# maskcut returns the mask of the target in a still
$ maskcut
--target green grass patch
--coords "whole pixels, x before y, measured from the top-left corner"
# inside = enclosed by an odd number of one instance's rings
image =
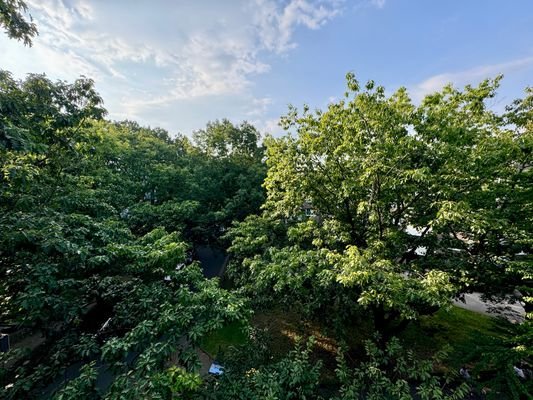
[[[243,325],[235,322],[227,325],[205,337],[201,342],[200,347],[212,357],[215,358],[220,354],[226,351],[231,346],[236,346],[245,343],[247,336]]]
[[[432,316],[422,316],[419,321],[414,322],[399,336],[407,348],[411,348],[421,357],[428,357],[445,346],[451,346],[448,365],[453,368],[458,368],[462,364],[465,353],[476,344],[481,337],[502,335],[498,327],[508,322],[454,306],[449,310],[442,309]]]

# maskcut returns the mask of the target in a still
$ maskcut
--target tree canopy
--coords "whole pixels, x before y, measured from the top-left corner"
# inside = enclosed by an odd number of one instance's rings
[[[440,92],[429,95],[416,107],[403,88],[387,97],[384,88],[369,82],[363,88],[352,75],[348,75],[348,92],[345,99],[330,105],[326,111],[311,112],[306,106],[300,115],[294,107],[282,121],[289,134],[279,139],[270,138],[265,141],[268,171],[264,186],[267,191],[264,218],[284,221],[289,228],[277,247],[257,248],[256,258],[242,254],[255,276],[255,283],[276,289],[287,286],[293,291],[328,280],[329,284],[348,287],[360,306],[371,309],[381,325],[383,317],[415,318],[418,314],[446,305],[454,294],[464,290],[481,290],[487,294],[503,295],[530,284],[530,270],[523,254],[531,254],[531,153],[532,139],[530,127],[518,114],[532,112],[527,109],[530,97],[517,102],[501,115],[487,108],[486,101],[493,97],[500,78],[484,81],[477,87],[467,86],[463,91],[447,86]],[[233,231],[235,253],[239,256],[243,236],[256,234],[245,226],[256,220],[250,220],[237,226]],[[304,216],[305,209],[311,209],[315,216],[310,218]]]
[[[61,392],[60,398],[69,398],[67,393],[96,393],[93,385],[103,364],[116,376],[106,395],[112,399],[120,393],[128,398],[167,395],[181,370],[166,370],[167,360],[171,355],[183,366],[183,375],[194,381],[197,358],[193,350],[203,336],[230,321],[245,321],[248,314],[244,299],[219,287],[216,280],[205,280],[196,261],[191,263],[193,244],[216,240],[224,224],[243,217],[241,207],[255,213],[262,202],[262,189],[255,182],[261,179],[260,158],[221,160],[215,157],[203,159],[200,151],[183,136],[171,138],[165,130],[144,128],[133,122],[112,123],[102,119],[106,113],[90,79],[82,78],[71,84],[51,81],[43,75],[30,75],[23,81],[14,80],[8,72],[0,72],[0,158],[2,167],[0,178],[0,265],[1,323],[26,336],[34,337],[37,343],[26,352],[14,350],[2,355],[2,398],[36,397],[62,373],[71,370],[76,363],[86,364],[80,376]],[[228,175],[239,177],[238,186],[222,186],[232,180]],[[251,187],[245,194],[238,191]],[[136,385],[142,379],[147,385]]]
[[[286,136],[265,138],[248,122],[213,121],[191,138],[129,121],[109,121],[93,80],[83,77],[69,84],[32,73],[22,81],[0,70],[0,328],[12,333],[16,347],[0,355],[0,393],[2,398],[111,399],[155,398],[278,399],[336,399],[384,398],[465,399],[471,385],[448,371],[439,371],[445,352],[421,358],[394,336],[440,310],[450,309],[453,297],[477,290],[488,298],[522,298],[529,313],[532,305],[533,92],[527,88],[525,96],[499,112],[487,106],[499,87],[500,76],[460,90],[450,85],[414,104],[403,87],[392,94],[372,82],[362,85],[348,73],[346,96],[323,111],[291,108],[281,120]],[[503,325],[507,333],[487,338],[464,359],[502,371],[492,379],[494,397],[520,398],[531,394],[531,380],[517,378],[514,368],[531,365],[531,323],[530,319],[516,326]],[[316,348],[325,345],[313,337],[277,358],[250,315],[282,307],[320,325],[337,347],[334,366],[317,356]],[[219,379],[199,374],[199,349],[205,339],[236,323],[248,339],[221,356],[226,369]],[[200,245],[227,251],[231,254],[224,281],[205,278],[195,252]],[[360,347],[353,345],[354,325],[360,327]]]

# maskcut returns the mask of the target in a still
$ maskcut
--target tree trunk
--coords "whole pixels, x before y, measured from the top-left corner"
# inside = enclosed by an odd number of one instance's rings
[[[396,311],[385,311],[382,305],[380,305],[373,308],[374,322],[374,328],[380,335],[380,344],[383,345],[390,340],[390,338],[399,334],[405,330],[409,324],[409,320],[400,317],[399,313]]]

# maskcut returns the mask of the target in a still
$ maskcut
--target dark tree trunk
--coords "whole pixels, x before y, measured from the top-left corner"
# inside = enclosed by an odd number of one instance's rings
[[[398,335],[406,329],[410,321],[401,317],[397,311],[385,311],[382,305],[373,308],[374,322],[374,328],[380,335],[380,344],[383,345],[387,342],[394,336]]]

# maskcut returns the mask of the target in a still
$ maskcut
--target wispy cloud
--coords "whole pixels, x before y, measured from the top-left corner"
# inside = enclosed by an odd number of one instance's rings
[[[47,58],[44,64],[59,75],[67,68],[100,79],[107,77],[128,80],[132,78],[127,63],[137,63],[156,71],[162,78],[164,93],[154,92],[141,99],[131,99],[128,105],[138,107],[167,103],[174,100],[204,96],[241,93],[252,85],[252,76],[270,71],[270,66],[261,60],[263,52],[284,53],[296,46],[292,36],[297,28],[318,29],[339,13],[339,0],[293,0],[283,3],[273,0],[255,0],[252,6],[243,1],[242,8],[248,15],[248,23],[244,23],[242,29],[230,29],[223,22],[224,18],[216,19],[194,29],[182,32],[175,28],[181,39],[175,46],[172,41],[148,44],[114,34],[105,27],[98,24],[95,17],[97,4],[84,0],[30,0],[29,4],[38,22],[41,34],[36,42],[41,54]]]
[[[185,102],[213,99],[220,105],[220,97],[239,98],[239,109],[243,116],[257,120],[268,119],[273,100],[270,96],[254,93],[256,76],[271,72],[271,61],[277,57],[289,57],[292,49],[297,47],[297,33],[302,30],[319,30],[342,13],[348,3],[344,0],[240,0],[233,2],[211,2],[202,4],[161,0],[156,8],[135,1],[97,2],[89,0],[26,0],[39,28],[39,36],[30,50],[0,36],[0,50],[5,56],[2,66],[21,76],[28,72],[46,72],[51,78],[73,80],[81,74],[93,78],[105,99],[112,118],[141,118]],[[366,0],[379,8],[384,0]]]
[[[263,116],[267,112],[268,108],[273,102],[272,98],[268,97],[264,97],[262,98],[253,98],[251,101],[251,105],[250,109],[246,114],[247,116],[252,117],[259,117]]]
[[[128,74],[117,65],[121,62],[132,62],[137,63],[151,61],[161,66],[173,59],[172,55],[159,49],[150,48],[142,43],[130,43],[126,39],[114,36],[95,26],[90,28],[94,18],[94,9],[88,2],[81,0],[74,1],[60,0],[30,0],[29,5],[38,22],[40,36],[35,41],[37,52],[44,55],[41,59],[46,66],[52,66],[51,70],[60,76],[69,75],[72,71],[90,76],[96,79],[102,79],[106,76],[125,79]]]
[[[279,2],[271,0],[255,0],[254,5],[255,11],[253,20],[262,45],[267,49],[279,53],[283,53],[295,47],[296,43],[293,40],[293,35],[296,28],[300,26],[315,30],[318,29],[340,13],[340,2],[331,1],[315,2],[303,0],[292,0],[282,7]]]
[[[381,9],[382,8],[385,6],[386,0],[371,0],[371,4]]]
[[[441,73],[428,78],[416,85],[411,89],[411,93],[415,101],[419,101],[427,94],[440,90],[446,85],[450,83],[456,86],[460,86],[474,83],[483,79],[494,77],[499,74],[504,74],[520,70],[529,69],[533,69],[533,56],[530,56],[501,63],[479,66],[462,71]]]
[[[279,118],[271,118],[266,120],[260,119],[252,120],[250,121],[258,130],[262,135],[270,135],[278,137],[284,133],[283,129],[279,126]]]

